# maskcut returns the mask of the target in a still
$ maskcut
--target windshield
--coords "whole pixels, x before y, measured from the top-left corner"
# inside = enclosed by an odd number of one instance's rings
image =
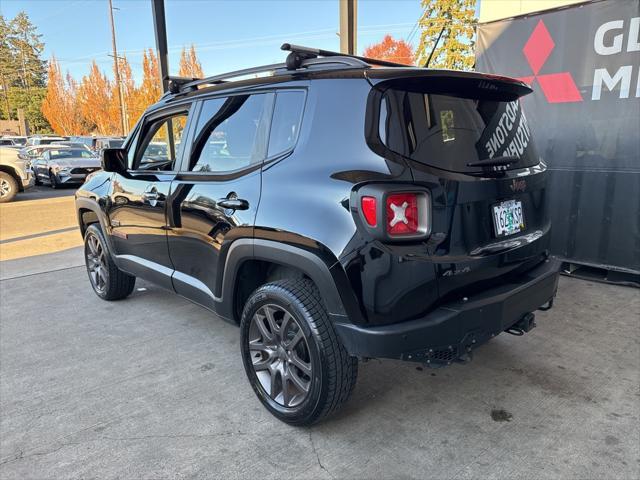
[[[50,150],[50,158],[55,160],[55,159],[78,158],[76,157],[87,158],[94,158],[93,154],[85,149],[66,149],[62,150]]]
[[[531,133],[519,100],[507,101],[455,97],[447,95],[414,92],[397,89],[389,89],[382,96],[379,119],[379,139],[392,151],[420,163],[455,172],[478,173],[489,167],[470,165],[475,162],[509,156],[513,161],[508,168],[513,169],[536,165],[539,160],[531,140]]]

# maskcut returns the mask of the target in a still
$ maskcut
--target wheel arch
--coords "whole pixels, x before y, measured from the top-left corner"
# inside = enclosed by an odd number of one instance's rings
[[[16,170],[12,167],[7,165],[0,165],[0,171],[4,172],[10,175],[16,182],[18,189],[19,193],[20,192],[24,191],[24,188],[22,184],[22,181]]]
[[[101,209],[97,201],[96,200],[89,198],[80,197],[75,200],[79,228],[83,238],[89,225],[97,223],[99,224],[107,243],[107,246],[112,253],[113,251],[108,228],[108,224],[105,213]]]
[[[221,290],[223,301],[223,316],[239,323],[243,301],[259,286],[270,281],[286,278],[309,278],[318,289],[332,321],[361,323],[362,315],[357,305],[344,271],[337,261],[329,264],[317,255],[300,247],[279,242],[261,239],[239,239],[232,244],[228,252],[223,274]]]

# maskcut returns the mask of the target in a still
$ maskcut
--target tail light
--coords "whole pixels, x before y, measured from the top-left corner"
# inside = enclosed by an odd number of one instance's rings
[[[418,232],[419,222],[418,202],[416,193],[395,193],[386,196],[386,225],[387,233],[391,236],[414,235]]]
[[[364,226],[374,237],[384,241],[396,241],[426,238],[431,230],[431,205],[429,192],[425,190],[412,190],[403,188],[399,185],[370,184],[362,187],[353,194],[351,205],[359,207],[352,210],[360,212]]]
[[[363,196],[361,199],[361,206],[363,215],[368,225],[372,227],[376,227],[377,223],[377,201],[375,197],[367,196]]]

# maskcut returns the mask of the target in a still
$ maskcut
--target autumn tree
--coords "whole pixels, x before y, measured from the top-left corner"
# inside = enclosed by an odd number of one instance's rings
[[[56,134],[67,135],[82,133],[85,130],[80,113],[76,103],[77,91],[77,84],[69,74],[65,77],[63,76],[59,65],[54,57],[49,62],[47,75],[48,79],[46,94],[42,104],[42,112]]]
[[[465,70],[473,69],[475,61],[474,53],[475,39],[475,28],[477,21],[475,10],[476,0],[420,0],[424,11],[419,21],[421,32],[420,42],[417,51],[418,63],[423,66],[429,57],[439,37],[441,37],[435,49],[429,67]]]
[[[197,57],[195,46],[192,44],[189,50],[183,47],[180,58],[179,67],[179,76],[193,78],[203,78],[204,76],[200,62]]]
[[[125,117],[128,130],[133,127],[139,116],[137,112],[135,104],[136,88],[130,64],[125,55],[119,61],[121,87],[125,109]],[[117,94],[115,82],[114,83],[114,87],[113,98],[117,100]],[[114,114],[119,117],[119,106],[116,102],[115,107],[117,110]]]
[[[386,34],[381,42],[371,45],[364,50],[363,55],[366,57],[374,58],[409,65],[414,65],[415,61],[414,53],[412,47],[408,43],[403,40],[395,40],[391,35]]]
[[[91,66],[89,75],[83,77],[77,95],[77,100],[81,114],[87,123],[94,126],[97,132],[104,135],[109,135],[114,134],[119,131],[119,113],[116,108],[114,113],[113,103],[117,101],[112,94],[114,93],[112,84],[103,72],[102,74],[94,60]]]
[[[152,49],[149,49],[143,53],[142,70],[143,68],[143,78],[140,86],[135,90],[135,94],[132,103],[132,111],[129,115],[136,119],[143,113],[146,108],[157,101],[160,97],[162,93],[157,58]]]

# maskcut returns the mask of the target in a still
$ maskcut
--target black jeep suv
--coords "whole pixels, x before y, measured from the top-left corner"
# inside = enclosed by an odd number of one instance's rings
[[[439,366],[469,359],[473,349],[503,331],[520,334],[534,327],[533,311],[551,306],[558,285],[558,262],[549,258],[549,224],[545,201],[546,168],[536,152],[519,98],[532,90],[515,79],[475,73],[423,69],[285,44],[288,62],[202,79],[172,79],[168,92],[143,115],[122,148],[103,151],[103,172],[92,174],[76,195],[77,216],[85,241],[86,264],[93,289],[103,300],[120,300],[131,293],[138,276],[174,292],[240,325],[241,353],[248,378],[261,403],[280,420],[297,425],[314,423],[337,409],[348,398],[356,382],[358,359],[392,358]]]

